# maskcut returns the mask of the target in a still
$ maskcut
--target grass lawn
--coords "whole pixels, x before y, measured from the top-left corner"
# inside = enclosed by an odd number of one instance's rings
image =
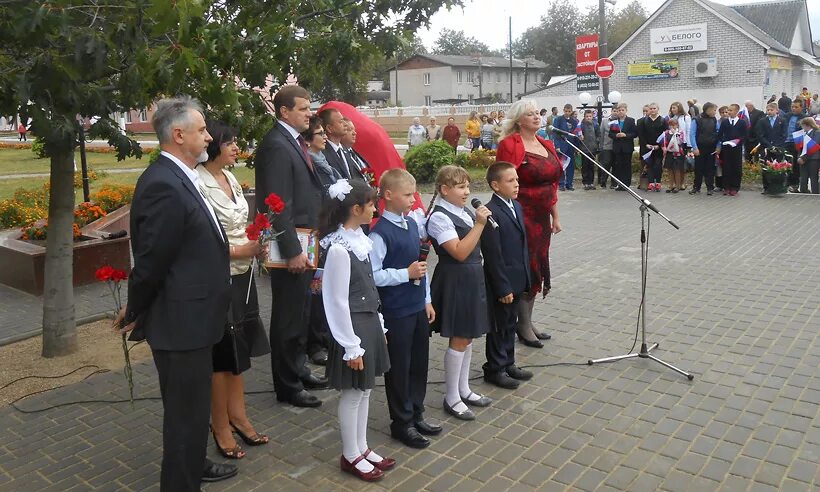
[[[38,159],[30,149],[0,149],[0,175],[32,173],[46,173],[50,171],[50,159]],[[147,155],[144,154],[142,159],[130,158],[118,162],[114,154],[86,152],[88,166],[95,170],[134,168],[143,168],[147,166]],[[80,166],[80,157],[78,151],[75,156],[78,170]]]

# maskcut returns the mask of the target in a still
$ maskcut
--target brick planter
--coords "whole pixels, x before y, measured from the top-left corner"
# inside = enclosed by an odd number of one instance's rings
[[[82,229],[82,240],[74,243],[73,254],[73,284],[77,286],[96,282],[95,273],[100,266],[108,264],[115,268],[130,271],[131,266],[130,235],[114,239],[103,239],[111,233],[129,229],[128,224],[130,206],[126,206],[115,211],[103,218],[88,225]],[[44,285],[45,241],[28,241],[20,240],[20,229],[0,231],[0,283],[34,295],[42,295]]]

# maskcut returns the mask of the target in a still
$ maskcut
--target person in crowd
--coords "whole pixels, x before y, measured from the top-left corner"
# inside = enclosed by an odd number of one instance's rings
[[[694,180],[693,187],[689,194],[692,195],[699,194],[704,180],[707,190],[707,195],[713,196],[715,168],[715,151],[718,143],[717,136],[718,121],[715,116],[717,107],[711,101],[704,104],[700,116],[692,121],[688,140],[695,158]]]
[[[751,100],[746,100],[744,104],[748,118],[749,130],[748,136],[744,142],[744,157],[746,161],[752,161],[752,150],[760,144],[757,134],[754,130],[757,126],[758,122],[764,117],[764,112],[756,108]]]
[[[251,447],[268,443],[268,437],[255,431],[246,413],[242,373],[250,368],[250,358],[270,353],[269,345],[259,312],[257,293],[253,274],[253,258],[264,254],[265,248],[256,240],[248,240],[246,232],[249,215],[248,205],[238,181],[227,168],[236,164],[239,148],[236,142],[236,131],[223,122],[211,120],[207,122],[207,130],[213,140],[207,145],[208,160],[196,168],[199,176],[199,189],[213,209],[228,239],[229,247],[231,282],[231,311],[234,328],[233,337],[226,332],[213,349],[213,370],[211,398],[211,429],[217,449],[225,458],[240,459],[246,455],[233,436],[234,431]]]
[[[648,114],[637,121],[636,127],[639,143],[639,151],[642,161],[646,162],[648,178],[648,183],[647,190],[659,192],[661,189],[661,185],[663,170],[663,151],[658,143],[659,137],[663,134],[667,127],[667,123],[659,114],[659,108],[656,102],[648,104]],[[648,157],[644,157],[648,153]]]
[[[497,116],[493,125],[493,149],[497,149],[498,144],[502,130],[502,124],[504,117],[503,111],[500,111],[498,116]]]
[[[442,132],[442,138],[452,147],[454,152],[457,152],[458,144],[461,137],[461,133],[458,127],[455,123],[455,119],[452,117],[448,117],[447,123]]]
[[[567,166],[559,184],[559,190],[563,191],[565,190],[574,191],[573,181],[575,168],[574,165],[575,149],[568,144],[566,139],[573,137],[560,136],[556,136],[555,142],[557,146],[558,151],[570,158],[570,164]],[[571,104],[566,104],[563,109],[563,115],[554,119],[553,124],[556,128],[564,131],[578,135],[579,131],[579,121],[572,116],[573,108]],[[576,137],[574,144],[578,145],[579,141]]]
[[[547,126],[554,125],[554,121],[558,116],[558,107],[552,107],[550,113],[547,118]]]
[[[584,116],[581,122],[582,143],[584,148],[589,156],[597,160],[600,151],[601,137],[601,131],[599,126],[594,118],[593,110],[588,109],[584,111]],[[595,190],[595,164],[584,157],[582,164],[582,183],[585,190]]]
[[[426,127],[422,126],[419,117],[415,117],[413,120],[413,124],[409,127],[407,137],[408,145],[408,149],[421,144],[429,140]]]
[[[302,132],[302,136],[306,142],[308,147],[308,152],[316,170],[319,179],[325,191],[331,185],[343,177],[338,170],[331,166],[328,162],[324,152],[327,146],[327,135],[323,127],[323,122],[320,117],[315,115],[310,117],[308,129]]]
[[[542,340],[550,339],[551,335],[537,331],[531,321],[535,298],[540,293],[545,297],[551,289],[549,254],[551,236],[562,231],[558,207],[558,185],[563,171],[561,161],[552,141],[546,141],[536,135],[540,122],[534,102],[529,100],[520,100],[511,105],[509,118],[504,122],[504,128],[496,157],[497,161],[509,162],[516,166],[519,182],[518,200],[522,207],[527,240],[531,276],[528,292],[523,294],[519,303],[516,330],[521,343],[531,347],[543,348]]]
[[[475,420],[475,415],[467,405],[485,407],[491,404],[492,400],[471,390],[469,383],[473,340],[481,337],[489,331],[489,315],[479,241],[491,212],[484,206],[478,207],[474,215],[466,208],[470,194],[469,175],[463,168],[450,165],[441,168],[437,175],[435,192],[429,208],[431,212],[427,224],[428,233],[438,257],[438,263],[431,282],[431,297],[436,317],[431,327],[449,342],[444,358],[445,386],[444,411],[460,420]]]
[[[128,281],[127,305],[118,313],[113,325],[124,333],[131,332],[130,341],[148,341],[157,370],[164,411],[162,429],[162,462],[160,476],[160,490],[164,492],[199,491],[202,481],[211,482],[228,478],[238,473],[237,466],[213,463],[206,458],[213,372],[213,347],[224,337],[231,297],[230,245],[213,208],[200,194],[196,166],[209,158],[206,150],[211,139],[207,130],[202,108],[198,102],[188,97],[159,100],[152,121],[161,149],[159,158],[144,171],[137,181],[130,213],[131,244],[134,263]]]
[[[551,124],[549,116],[547,111],[545,108],[541,108],[539,112],[540,122],[540,128],[545,128]]]
[[[811,94],[807,87],[803,87],[799,95],[804,102],[804,106],[811,98]]]
[[[800,130],[800,121],[807,116],[801,103],[794,101],[791,105],[791,111],[784,118],[786,123],[785,142],[786,153],[791,155],[796,158],[799,154],[796,147],[793,133]],[[792,172],[789,176],[789,180],[790,192],[795,193],[800,192],[798,187],[800,172],[799,166],[792,166]]]
[[[767,99],[767,104],[774,102],[776,103],[777,99],[777,98],[776,94],[772,94],[768,100]]]
[[[820,115],[820,98],[817,93],[813,94],[809,108],[809,115],[814,116]]]
[[[667,129],[659,139],[664,167],[669,171],[669,188],[665,191],[668,193],[677,193],[683,190],[683,185],[685,173],[684,162],[686,150],[684,133],[680,129],[677,118],[671,118],[667,123]]]
[[[22,123],[21,122],[18,126],[17,130],[18,134],[18,140],[22,142],[28,141],[27,140],[27,130],[26,126]]]
[[[334,108],[328,108],[319,113],[327,139],[327,143],[323,151],[322,151],[328,164],[337,171],[339,175],[346,179],[362,179],[355,164],[349,160],[347,155],[344,151],[342,144],[342,140],[346,137],[349,130],[343,116],[339,110]]]
[[[687,100],[688,111],[689,117],[693,120],[699,117],[701,112],[699,108],[696,103],[697,103],[697,99],[692,99]]]
[[[471,151],[477,151],[480,145],[481,127],[481,121],[478,116],[476,111],[471,111],[465,126],[465,132],[470,143]]]
[[[792,104],[792,100],[788,97],[785,91],[781,93],[781,97],[778,100],[778,106],[782,116],[784,116],[789,113]]]
[[[800,193],[809,193],[816,194],[820,193],[820,188],[818,182],[818,173],[820,170],[820,152],[816,151],[810,154],[804,144],[804,148],[796,162],[800,170],[800,185],[799,189]],[[820,129],[814,118],[810,117],[805,117],[799,122],[807,137],[815,143],[820,143]],[[811,190],[807,187],[811,182]]]
[[[426,393],[428,369],[430,323],[435,321],[436,314],[431,302],[426,260],[420,258],[420,245],[426,238],[424,213],[420,209],[410,212],[415,200],[416,182],[413,176],[404,169],[391,169],[381,176],[379,193],[384,203],[384,210],[369,236],[372,241],[371,262],[375,283],[378,288],[387,336],[391,367],[385,375],[385,389],[391,422],[390,429],[393,438],[412,448],[425,448],[431,444],[427,436],[441,434],[441,425],[426,421],[424,417],[424,401]]]
[[[724,191],[723,176],[723,166],[718,152],[716,152],[715,157],[716,164],[715,181],[715,191],[722,192]],[[718,109],[718,115],[716,128],[718,132],[722,124],[728,120],[729,106],[720,106]],[[716,150],[721,146],[719,141]]]
[[[500,123],[505,119],[505,111],[503,110],[499,110],[498,113],[497,121]]]
[[[650,111],[650,104],[645,104],[642,108],[642,116],[636,120],[636,125],[641,119],[646,118]]]
[[[692,119],[688,113],[680,102],[673,102],[670,106],[670,119],[675,119],[678,123],[678,128],[684,140],[684,146],[689,147],[686,139],[690,132],[691,123]]]
[[[486,115],[482,115],[481,118],[482,123],[481,130],[481,147],[486,150],[490,150],[493,148],[494,134],[494,124],[490,120],[490,118]]]
[[[632,176],[632,155],[634,152],[634,140],[638,135],[635,120],[627,115],[628,108],[626,103],[617,103],[616,109],[618,119],[610,124],[609,132],[610,136],[613,140],[613,174],[627,186],[631,186]],[[618,186],[618,190],[625,191]]]
[[[340,142],[342,146],[342,150],[351,170],[351,179],[365,181],[363,170],[371,167],[364,157],[352,147],[357,143],[358,135],[355,125],[349,118],[343,117],[342,121],[346,124],[347,130]],[[363,226],[364,231],[368,232],[368,225]]]
[[[784,149],[785,145],[786,124],[784,119],[780,116],[778,107],[776,102],[769,102],[766,107],[766,116],[759,120],[754,130],[762,148],[759,153],[766,160],[772,159],[776,149]],[[763,194],[767,194],[768,184],[766,174],[762,174]],[[777,158],[782,160],[782,155]],[[779,150],[780,154],[784,150]]]
[[[599,163],[608,171],[612,172],[613,158],[613,141],[608,130],[613,122],[617,122],[618,118],[615,110],[608,117],[603,119],[601,123],[601,148],[599,156]],[[598,183],[600,188],[606,189],[607,183],[609,176],[604,172],[599,169],[599,176]],[[612,189],[617,188],[613,180],[610,187]]]
[[[270,193],[277,193],[285,203],[284,211],[274,218],[273,227],[278,233],[277,245],[283,258],[287,258],[287,268],[270,269],[272,297],[270,332],[272,375],[277,400],[299,407],[318,407],[323,402],[304,389],[321,389],[327,387],[327,378],[314,376],[306,365],[306,345],[310,316],[309,285],[314,275],[309,268],[307,252],[303,250],[295,228],[317,229],[318,216],[325,191],[320,180],[301,133],[308,129],[310,120],[310,93],[298,85],[288,85],[281,88],[274,97],[274,107],[278,121],[262,140],[257,150],[256,169],[257,196],[266,197]],[[257,210],[264,213],[266,206],[262,200],[257,200]]]
[[[495,124],[498,120],[498,112],[496,111],[491,111],[491,113],[489,115],[488,121],[493,124]]]
[[[430,124],[426,127],[427,135],[427,141],[433,141],[440,140],[442,136],[441,133],[441,126],[436,124],[436,118],[431,116],[430,120]]]
[[[372,273],[369,257],[373,245],[360,227],[371,222],[375,211],[376,191],[363,182],[340,180],[328,189],[329,199],[325,201],[320,217],[319,237],[324,259],[322,281],[323,303],[332,337],[326,371],[331,387],[340,391],[338,413],[343,452],[340,461],[340,469],[365,481],[374,481],[383,477],[385,471],[395,467],[395,459],[380,456],[370,448],[367,442],[367,428],[370,394],[376,383],[376,379],[390,369],[390,363],[382,317],[379,311],[379,297]]]
[[[481,239],[481,245],[490,314],[491,328],[486,341],[486,361],[483,367],[484,381],[506,389],[516,389],[522,381],[531,380],[533,373],[515,366],[515,331],[518,307],[521,297],[530,288],[529,260],[522,206],[514,199],[518,196],[519,182],[515,166],[509,162],[499,161],[490,166],[487,171],[487,180],[494,194],[487,205],[499,227],[484,228]]]
[[[723,175],[724,195],[737,196],[741,184],[742,176],[742,143],[748,133],[748,121],[737,116],[741,106],[732,103],[729,108],[727,120],[722,123],[718,133],[718,146],[716,150],[721,160]]]

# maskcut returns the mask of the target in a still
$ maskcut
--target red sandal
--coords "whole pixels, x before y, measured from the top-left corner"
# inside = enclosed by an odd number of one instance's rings
[[[342,471],[347,472],[365,481],[369,482],[376,481],[382,478],[384,474],[379,468],[375,467],[369,472],[363,472],[354,466],[365,458],[362,454],[351,463],[343,456],[340,457],[340,467]]]

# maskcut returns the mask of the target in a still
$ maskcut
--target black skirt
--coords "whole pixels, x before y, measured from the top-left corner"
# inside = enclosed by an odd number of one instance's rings
[[[363,358],[363,370],[352,370],[343,359],[345,349],[331,338],[326,369],[326,373],[331,387],[338,390],[349,389],[369,390],[375,387],[375,378],[381,376],[391,368],[384,334],[377,313],[350,313],[354,331],[361,341],[360,345],[365,351]]]
[[[247,272],[232,276],[231,288],[232,298],[232,312],[235,325],[236,357],[233,350],[231,337],[227,334],[213,347],[213,372],[229,372],[240,374],[250,368],[250,358],[270,353],[270,347],[259,312],[258,300],[256,287],[250,267]],[[247,305],[245,301],[248,294],[248,285],[251,282]]]
[[[479,338],[490,331],[489,309],[485,284],[484,271],[481,263],[440,263],[436,267],[431,284],[431,300],[436,313],[436,319],[432,327],[434,331],[438,332],[444,337]]]

